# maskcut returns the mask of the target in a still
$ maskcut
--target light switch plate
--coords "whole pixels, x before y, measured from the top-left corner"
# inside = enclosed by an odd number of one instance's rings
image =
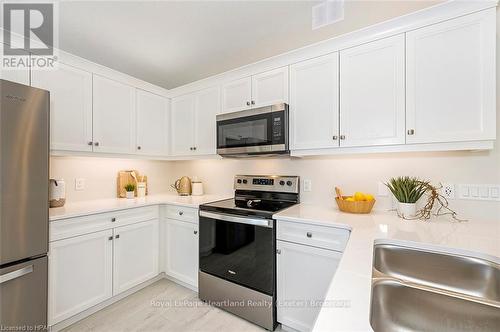
[[[306,192],[311,192],[312,190],[312,181],[309,179],[304,179],[303,184],[303,191]]]
[[[85,179],[83,178],[76,178],[75,181],[75,190],[78,191],[83,191],[85,188]]]
[[[458,190],[457,198],[467,200],[472,200],[495,201],[500,201],[500,185],[494,184],[461,184],[457,186]]]

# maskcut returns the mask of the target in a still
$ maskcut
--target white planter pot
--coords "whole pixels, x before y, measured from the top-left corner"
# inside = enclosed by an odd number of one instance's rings
[[[404,203],[398,202],[397,208],[398,212],[398,214],[402,216],[407,218],[411,218],[416,216],[416,203]]]
[[[135,196],[134,191],[127,191],[126,194],[126,198],[129,199],[133,199]]]

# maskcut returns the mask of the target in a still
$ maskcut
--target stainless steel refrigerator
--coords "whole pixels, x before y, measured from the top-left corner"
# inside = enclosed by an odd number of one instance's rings
[[[0,256],[0,326],[2,330],[15,328],[25,330],[43,330],[47,323],[47,273],[48,228],[49,126],[49,92],[4,80],[0,80]]]

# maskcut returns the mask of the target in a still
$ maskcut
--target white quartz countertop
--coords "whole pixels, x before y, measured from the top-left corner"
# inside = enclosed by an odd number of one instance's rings
[[[143,198],[128,199],[124,198],[105,199],[68,203],[62,207],[49,209],[49,220],[52,221],[69,218],[87,215],[114,211],[145,206],[165,204],[197,208],[202,204],[219,200],[230,198],[230,195],[216,195],[188,196],[181,196],[174,194],[164,194],[162,195],[149,195]]]
[[[333,206],[325,206],[305,204],[299,204],[274,215],[274,219],[344,228],[351,230],[350,237],[337,270],[331,282],[322,308],[316,321],[313,331],[372,331],[369,321],[373,248],[374,242],[394,243],[414,247],[480,257],[500,264],[500,219],[487,222],[482,222],[471,220],[464,222],[451,222],[448,217],[435,218],[430,221],[413,221],[403,220],[397,217],[394,212],[376,212],[366,215],[358,215],[343,213]]]

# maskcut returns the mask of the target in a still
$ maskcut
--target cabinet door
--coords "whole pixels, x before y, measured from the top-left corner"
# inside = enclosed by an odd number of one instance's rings
[[[195,154],[208,155],[216,153],[216,114],[220,113],[220,90],[218,87],[204,90],[198,93],[197,92],[196,101],[195,128],[194,132],[195,136]]]
[[[405,144],[405,87],[404,76],[405,46],[404,33],[348,49],[340,52],[340,122],[341,146],[365,146]]]
[[[166,242],[167,249],[166,250],[167,255],[166,260],[166,274],[195,287],[198,287],[198,226],[197,224],[180,221],[172,219],[167,219],[167,228],[166,233],[167,237]]]
[[[112,273],[113,265],[112,250],[112,229],[52,242],[49,245],[49,325],[55,324],[89,308],[111,297],[112,293]]]
[[[407,143],[446,142],[495,139],[496,118],[495,93],[495,35],[496,31],[495,8],[490,9],[412,31],[406,34],[407,56]]]
[[[51,136],[51,150],[81,151],[92,152],[92,74],[83,70],[62,63],[58,63],[57,69],[51,70],[33,70],[32,75],[32,85],[36,87],[50,91],[50,112],[51,120],[50,124]]]
[[[222,87],[222,109],[223,113],[227,113],[231,112],[240,111],[251,107],[251,92],[252,80],[250,76],[245,78],[230,82]]]
[[[114,252],[113,287],[113,295],[118,294],[154,277],[159,273],[158,266],[159,244],[159,220],[152,220],[125,226],[114,228]]]
[[[288,87],[289,83],[288,72],[288,67],[284,67],[269,71],[252,76],[252,99],[251,101],[252,107],[259,107],[271,105],[279,103],[288,103]]]
[[[137,144],[136,149],[138,154],[149,155],[167,155],[168,151],[168,139],[169,135],[168,124],[168,99],[149,92],[137,89],[137,139]]]
[[[291,149],[295,150],[302,149],[314,149],[339,147],[339,84],[338,51],[331,54],[294,64],[290,66],[290,107]]]
[[[194,128],[195,114],[196,98],[194,94],[179,97],[172,99],[171,116],[171,151],[173,155],[181,156],[194,154],[194,149],[195,145],[194,138]]]
[[[23,68],[17,67],[9,70],[3,69],[0,65],[0,79],[2,79],[26,85],[30,85],[30,70],[28,66]],[[26,51],[23,51],[24,55],[20,58],[24,61],[30,61],[30,53]],[[4,55],[4,48],[6,44],[0,43],[0,54]]]
[[[135,147],[136,126],[135,122],[136,118],[135,113],[135,88],[97,75],[93,75],[93,130],[94,152],[115,153],[133,153],[136,151]]]
[[[331,280],[336,270],[342,254],[339,252],[296,244],[277,240],[277,321],[283,324],[299,331],[310,331],[313,327],[316,318],[322,306],[313,305],[323,301]],[[295,303],[302,300],[306,305],[295,306],[286,304]]]

